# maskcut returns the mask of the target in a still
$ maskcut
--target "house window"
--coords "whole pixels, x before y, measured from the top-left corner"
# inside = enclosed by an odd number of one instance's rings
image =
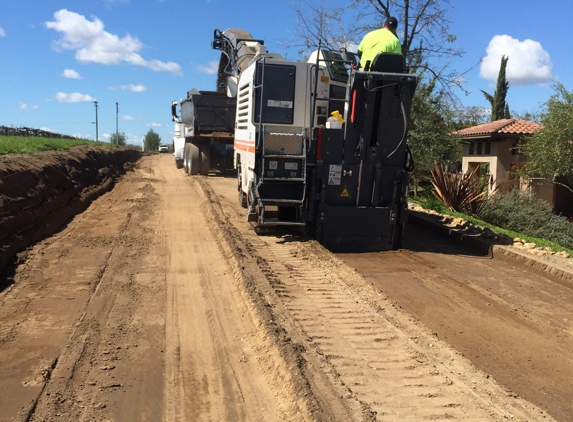
[[[491,142],[489,141],[470,141],[469,144],[469,148],[468,155],[491,155]]]
[[[512,143],[511,155],[524,155],[522,151],[521,150],[523,144],[521,139],[519,140],[514,140]]]

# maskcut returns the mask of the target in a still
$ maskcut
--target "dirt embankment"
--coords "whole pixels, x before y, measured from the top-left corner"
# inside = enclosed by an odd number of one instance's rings
[[[0,272],[14,255],[57,231],[73,216],[85,210],[94,199],[112,188],[116,179],[141,157],[141,152],[133,149],[113,149],[81,146],[66,151],[37,153],[29,155],[7,155],[0,158]]]

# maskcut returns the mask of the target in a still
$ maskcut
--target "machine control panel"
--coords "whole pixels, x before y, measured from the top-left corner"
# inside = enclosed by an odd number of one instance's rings
[[[324,62],[328,70],[330,77],[333,81],[337,81],[346,83],[348,79],[348,68],[346,67],[350,65],[345,63],[345,59],[342,54],[336,51],[322,50],[322,54],[324,59]]]

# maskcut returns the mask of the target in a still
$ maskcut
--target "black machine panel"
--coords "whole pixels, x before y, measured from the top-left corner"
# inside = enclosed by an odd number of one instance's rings
[[[356,165],[329,164],[323,166],[323,178],[324,190],[322,196],[323,201],[332,206],[355,206],[357,198],[359,181],[360,167]]]
[[[261,116],[261,92],[263,97],[262,104],[262,123],[289,124],[293,124],[294,112],[295,86],[296,76],[296,67],[289,65],[279,65],[258,63],[255,77],[256,91],[255,114],[255,122],[259,124]],[[280,85],[275,81],[281,81]]]
[[[350,251],[368,251],[387,250],[392,248],[395,234],[395,222],[398,208],[346,207],[331,206],[326,203],[320,203],[318,208],[319,222],[322,227],[319,235],[321,244],[333,251],[341,252]]]
[[[345,251],[386,250],[399,248],[404,224],[407,219],[407,194],[409,175],[405,168],[406,156],[406,138],[412,98],[417,82],[416,75],[359,71],[350,73],[349,86],[347,93],[348,107],[343,129],[336,129],[317,131],[316,171],[317,184],[315,220],[317,238],[323,245],[332,250]]]
[[[318,158],[323,160],[326,163],[341,163],[343,148],[344,131],[341,129],[317,129],[316,134],[320,148],[318,152]]]
[[[332,111],[338,110],[341,115],[344,115],[344,110],[346,91],[346,87],[337,86],[335,85],[331,85],[329,91],[329,106],[328,115],[331,115]]]
[[[417,80],[415,75],[368,72],[355,72],[351,84],[348,121],[346,123],[346,139],[345,152],[359,151],[361,158],[365,158],[367,152],[372,152],[369,147],[375,148],[376,158],[382,166],[403,166],[405,161],[406,135],[412,96],[416,86]],[[351,156],[345,154],[345,158],[352,160],[357,158],[355,152]]]

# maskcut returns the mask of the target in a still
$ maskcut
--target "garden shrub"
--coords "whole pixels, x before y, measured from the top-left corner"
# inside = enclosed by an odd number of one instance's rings
[[[423,208],[426,209],[435,211],[439,213],[444,213],[447,209],[446,207],[441,201],[434,197],[432,197],[421,201],[420,202]]]
[[[552,214],[552,209],[548,203],[527,192],[513,190],[507,193],[493,195],[487,199],[480,213],[480,218],[484,221],[493,225],[529,236],[547,239],[569,248],[573,248],[573,225],[565,217]]]

